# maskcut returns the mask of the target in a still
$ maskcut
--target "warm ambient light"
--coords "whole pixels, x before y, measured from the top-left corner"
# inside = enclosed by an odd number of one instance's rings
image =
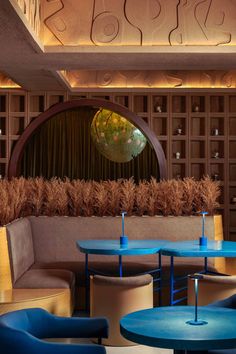
[[[95,115],[92,122],[91,127],[91,136],[94,143],[99,152],[103,155],[108,159],[115,162],[128,162],[141,153],[144,148],[146,144],[146,139],[142,132],[126,119],[118,114],[106,109],[101,108]]]
[[[6,88],[4,89],[11,88],[19,88],[21,87],[8,77],[6,76],[2,73],[0,73],[0,88]]]
[[[102,70],[63,70],[58,73],[72,90],[80,89],[101,88],[108,88],[112,89],[119,88],[180,88],[186,89],[187,88],[195,88],[236,88],[236,71],[232,70],[227,72],[225,71],[183,71],[185,70],[177,71],[140,70],[112,70],[108,71]]]

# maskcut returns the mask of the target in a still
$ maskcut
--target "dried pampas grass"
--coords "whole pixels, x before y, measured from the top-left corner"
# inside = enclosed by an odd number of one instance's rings
[[[135,197],[135,186],[133,178],[128,179],[130,180],[121,180],[120,188],[121,192],[120,199],[121,210],[127,212],[127,215],[132,215],[134,207]]]
[[[93,182],[95,181],[74,180],[54,178],[50,180],[45,180],[42,178],[13,178],[12,180],[0,179],[0,196],[1,200],[0,211],[0,224],[4,225],[13,220],[22,216],[33,215],[37,216],[41,215],[56,216],[54,215],[84,216],[91,216],[120,215],[121,211],[126,211],[128,215],[162,215],[166,216],[171,215],[192,215],[200,211],[205,210],[211,215],[215,212],[215,208],[219,207],[217,200],[220,194],[219,182],[213,181],[207,176],[200,181],[197,181],[192,178],[186,178],[183,180],[165,180],[158,182],[154,177],[149,181],[141,181],[136,185],[133,178],[126,180]]]
[[[68,215],[68,198],[67,189],[66,187],[67,183],[62,183],[64,182],[59,179],[54,178],[49,181],[44,181],[45,187],[45,201],[43,209],[43,214],[46,215],[51,216],[60,215],[58,216]]]
[[[219,207],[219,203],[217,201],[219,197],[221,192],[220,189],[220,184],[217,180],[214,184],[212,181],[209,176],[205,176],[200,182],[199,186],[200,194],[202,199],[202,203],[200,211],[203,210],[208,211],[209,215],[213,215],[216,208]]]
[[[72,216],[80,216],[82,215],[83,201],[83,193],[82,193],[84,181],[82,180],[73,180],[70,182],[69,180],[67,183],[68,203],[68,207],[69,215]]]

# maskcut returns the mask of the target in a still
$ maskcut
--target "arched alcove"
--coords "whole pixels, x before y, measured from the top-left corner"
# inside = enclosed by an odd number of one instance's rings
[[[10,160],[8,173],[10,177],[23,175],[26,177],[40,175],[47,178],[55,176],[59,177],[63,177],[67,176],[66,170],[65,166],[69,164],[73,164],[71,157],[75,153],[83,162],[83,167],[74,166],[74,169],[70,166],[69,178],[102,179],[128,178],[141,168],[141,162],[146,164],[146,169],[150,175],[161,179],[166,177],[166,164],[164,152],[155,134],[141,118],[126,108],[118,104],[109,101],[97,99],[81,99],[57,104],[46,111],[33,120],[23,133],[17,142],[14,149]],[[89,130],[91,119],[96,111],[101,107],[112,111],[124,117],[138,128],[145,136],[149,143],[142,153],[131,161],[127,163],[120,163],[110,162],[98,152],[90,140],[89,135]],[[63,131],[57,132],[61,125],[61,130],[65,129],[64,123],[68,125],[69,121],[73,122],[70,126],[71,134],[76,134],[78,129],[78,141],[83,136],[80,128],[84,129],[83,133],[87,138],[88,149],[93,160],[88,161],[87,151],[78,151],[79,144],[75,150],[70,146],[70,136]],[[49,154],[53,153],[52,149],[59,149],[63,139],[65,145],[61,147],[62,156],[58,153],[55,155],[53,165],[57,168],[51,169],[50,163],[45,163],[45,159],[51,160]],[[98,170],[97,174],[81,173],[86,170],[85,164],[89,164],[87,170],[91,169],[89,166],[97,165]],[[104,173],[104,163],[110,171],[119,171],[115,174],[113,173],[108,174]],[[139,173],[137,179],[147,178],[146,174]],[[35,152],[34,161],[30,156],[34,150]],[[40,147],[40,153],[36,150]],[[56,133],[58,137],[55,138]],[[52,143],[53,138],[54,146]]]

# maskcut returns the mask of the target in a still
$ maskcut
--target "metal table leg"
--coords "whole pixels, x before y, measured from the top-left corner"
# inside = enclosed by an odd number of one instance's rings
[[[204,259],[204,272],[207,273],[208,271],[208,259],[206,256]]]
[[[86,311],[89,311],[89,278],[88,261],[88,254],[85,254],[85,305]]]
[[[159,258],[158,256],[159,260],[159,306],[163,305],[162,304],[162,263],[161,254],[159,251]]]
[[[119,276],[122,277],[123,275],[123,270],[122,257],[123,256],[119,255]]]
[[[170,263],[170,305],[173,306],[174,304],[174,258],[175,257],[171,256]]]

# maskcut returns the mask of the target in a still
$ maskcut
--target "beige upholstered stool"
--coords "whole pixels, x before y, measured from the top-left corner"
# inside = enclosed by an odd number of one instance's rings
[[[236,275],[229,276],[219,275],[208,275],[202,274],[203,279],[199,280],[198,304],[202,306],[209,304],[216,301],[221,300],[230,296],[236,294]],[[188,278],[188,305],[193,305],[195,302],[194,281]]]
[[[151,275],[144,275],[129,277],[108,277],[96,275],[90,278],[90,314],[92,317],[99,316],[105,316],[109,321],[109,338],[103,340],[103,345],[122,346],[134,345],[136,344],[127,340],[120,334],[120,328],[119,324],[120,318],[129,313],[140,310],[153,307],[153,280]]]

